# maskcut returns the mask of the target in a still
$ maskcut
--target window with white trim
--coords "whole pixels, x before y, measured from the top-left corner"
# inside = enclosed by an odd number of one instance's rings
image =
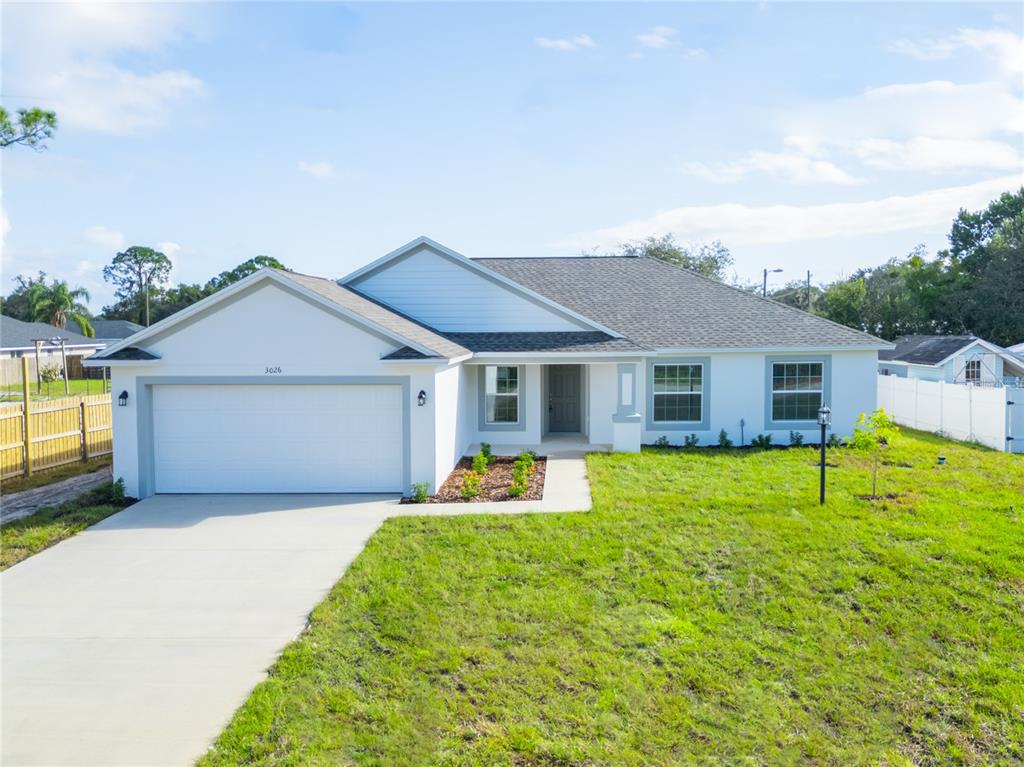
[[[820,362],[777,362],[773,364],[772,385],[772,421],[816,421],[823,399],[823,372],[824,364]]]
[[[515,366],[485,366],[485,394],[486,398],[485,415],[487,423],[517,423],[519,419],[519,368]]]
[[[969,383],[977,383],[981,381],[982,375],[982,363],[980,359],[971,359],[966,362],[965,369],[965,380]]]
[[[701,422],[702,416],[703,364],[654,364],[653,369],[653,422]]]

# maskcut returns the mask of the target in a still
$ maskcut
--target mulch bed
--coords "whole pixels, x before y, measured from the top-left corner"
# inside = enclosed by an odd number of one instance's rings
[[[508,495],[508,488],[512,480],[513,468],[516,458],[509,456],[496,456],[494,461],[483,476],[479,495],[469,499],[463,498],[461,492],[464,475],[471,470],[471,458],[463,457],[435,495],[430,497],[426,503],[464,503],[506,501],[542,500],[546,467],[546,458],[538,456],[535,460],[535,471],[529,478],[527,491],[521,497],[512,497]]]

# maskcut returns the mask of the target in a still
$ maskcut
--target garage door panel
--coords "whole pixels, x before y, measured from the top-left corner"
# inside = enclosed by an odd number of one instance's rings
[[[402,388],[396,385],[349,385],[327,386],[286,385],[192,386],[154,386],[153,397],[155,492],[402,492],[403,443]]]

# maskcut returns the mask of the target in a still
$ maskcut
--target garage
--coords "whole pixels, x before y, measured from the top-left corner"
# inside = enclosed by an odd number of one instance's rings
[[[402,386],[389,384],[293,385],[174,384],[152,386],[153,481],[156,493],[219,493],[402,492],[405,446]]]

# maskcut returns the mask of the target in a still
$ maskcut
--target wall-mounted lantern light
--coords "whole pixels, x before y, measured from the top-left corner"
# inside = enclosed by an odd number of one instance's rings
[[[128,397],[129,396],[127,391],[123,390],[118,397],[118,404],[123,407],[127,405]]]
[[[417,400],[418,406],[423,406],[426,404],[427,396],[425,390],[420,390],[417,396]]]
[[[820,487],[819,502],[822,506],[825,501],[826,448],[826,432],[831,420],[831,411],[828,405],[823,403],[818,412],[817,416],[817,421],[820,427]]]

